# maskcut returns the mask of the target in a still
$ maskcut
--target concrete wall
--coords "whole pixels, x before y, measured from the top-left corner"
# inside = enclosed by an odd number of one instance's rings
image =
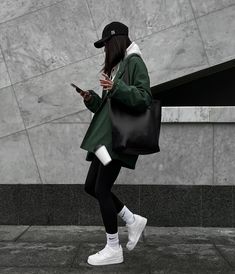
[[[101,88],[99,84],[99,74],[104,58],[103,49],[96,49],[92,44],[100,38],[103,28],[107,23],[117,20],[129,25],[130,36],[140,47],[149,72],[152,86],[231,59],[235,58],[235,0],[191,0],[125,1],[113,0],[109,1],[93,0],[22,0],[18,1],[2,0],[0,4],[0,184],[84,184],[90,162],[85,161],[86,152],[79,147],[93,115],[83,104],[82,98],[70,87],[70,82],[78,83],[83,89],[93,89],[101,95]],[[234,185],[235,148],[234,139],[235,129],[234,124],[212,123],[193,124],[168,121],[162,123],[160,139],[161,153],[145,156],[140,156],[135,170],[122,169],[116,184],[141,185]],[[165,108],[163,118],[171,115],[170,109]]]

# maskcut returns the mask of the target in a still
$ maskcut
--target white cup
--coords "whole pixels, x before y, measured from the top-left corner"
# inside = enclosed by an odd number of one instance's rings
[[[112,160],[105,146],[103,145],[99,145],[96,147],[95,154],[99,159],[102,163],[104,165],[106,165],[112,161]]]

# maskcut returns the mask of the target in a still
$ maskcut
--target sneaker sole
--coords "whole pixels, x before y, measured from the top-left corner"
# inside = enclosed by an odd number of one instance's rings
[[[139,228],[136,240],[131,246],[131,247],[127,244],[126,246],[129,251],[133,250],[138,242],[141,235],[146,226],[147,222],[147,219],[143,217],[144,219],[144,221]]]
[[[88,258],[87,263],[89,263],[91,265],[104,265],[117,264],[122,263],[124,261],[123,256],[119,257],[118,257],[114,259],[107,259],[101,262],[91,262],[93,261]]]

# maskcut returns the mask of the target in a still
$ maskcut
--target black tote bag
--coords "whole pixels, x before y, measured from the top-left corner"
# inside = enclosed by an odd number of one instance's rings
[[[130,108],[128,108],[123,104],[117,102],[108,97],[107,99],[109,108],[109,112],[112,125],[112,147],[114,151],[119,152],[126,154],[138,155],[142,153],[142,155],[155,153],[160,151],[159,143],[159,139],[161,122],[161,101],[156,99],[152,98],[152,102],[144,112],[135,112]],[[128,66],[126,65],[125,74],[123,78],[124,82],[129,85],[129,79]]]

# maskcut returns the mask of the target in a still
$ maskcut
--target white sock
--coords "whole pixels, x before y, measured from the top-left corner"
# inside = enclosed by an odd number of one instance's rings
[[[119,241],[118,232],[113,234],[106,233],[107,240],[107,244],[114,249],[118,249],[119,247]]]
[[[124,206],[120,212],[118,214],[128,225],[132,224],[135,220],[134,215],[125,205]]]

